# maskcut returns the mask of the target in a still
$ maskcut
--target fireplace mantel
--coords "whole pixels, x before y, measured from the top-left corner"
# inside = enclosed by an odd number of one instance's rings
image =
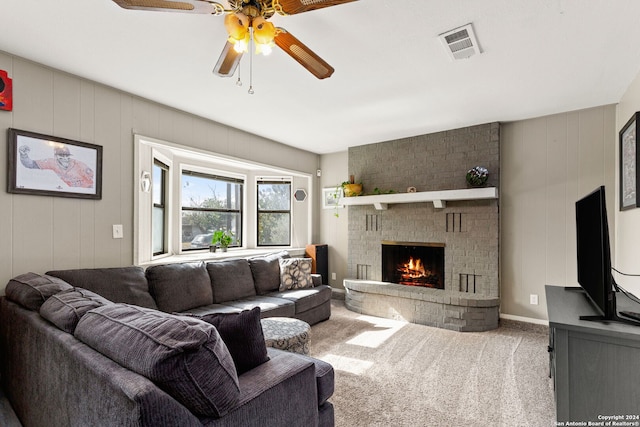
[[[433,202],[435,208],[446,208],[446,201],[478,200],[483,199],[498,199],[498,189],[495,187],[487,187],[485,188],[479,188],[448,190],[419,192],[411,193],[400,193],[377,195],[350,197],[342,197],[338,203],[348,206],[363,205],[372,205],[378,210],[386,210],[389,204]]]

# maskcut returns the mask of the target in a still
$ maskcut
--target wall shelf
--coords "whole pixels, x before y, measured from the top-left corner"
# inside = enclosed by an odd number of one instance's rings
[[[446,201],[453,201],[492,199],[498,199],[498,189],[495,187],[487,187],[485,188],[475,188],[451,190],[431,191],[411,193],[400,193],[377,195],[350,197],[342,197],[339,202],[345,206],[368,205],[372,205],[378,210],[386,210],[389,204],[411,203],[432,202],[435,208],[441,209],[446,207]]]

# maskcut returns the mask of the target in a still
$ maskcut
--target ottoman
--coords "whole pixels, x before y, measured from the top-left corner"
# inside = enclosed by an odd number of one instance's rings
[[[279,317],[262,318],[261,320],[266,346],[297,353],[307,355],[309,354],[310,330],[310,325],[301,320],[291,318]]]

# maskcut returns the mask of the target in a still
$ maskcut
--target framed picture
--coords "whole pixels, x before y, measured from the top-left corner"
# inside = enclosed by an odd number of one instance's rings
[[[327,209],[342,208],[345,206],[338,203],[343,196],[342,189],[335,187],[330,187],[328,188],[322,188],[322,205],[323,209]]]
[[[8,133],[8,192],[13,193],[93,199],[101,199],[102,191],[102,150],[101,146],[9,128]]]
[[[640,116],[640,112],[636,112],[623,127],[619,133],[620,147],[620,210],[624,210],[636,207],[639,201],[637,197],[638,175],[638,153],[637,144],[638,138],[637,129],[637,120]]]

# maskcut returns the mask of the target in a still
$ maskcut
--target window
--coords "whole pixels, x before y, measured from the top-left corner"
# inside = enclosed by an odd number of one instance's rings
[[[182,249],[187,251],[206,248],[210,246],[213,233],[217,230],[231,231],[234,236],[231,246],[242,246],[242,220],[243,180],[235,178],[212,175],[183,169],[181,180]]]
[[[152,210],[152,244],[154,256],[166,253],[168,252],[167,231],[167,208],[166,204],[167,196],[167,178],[169,167],[165,164],[154,158],[154,162],[152,170],[153,187],[152,200],[153,205]]]
[[[257,246],[289,246],[291,241],[291,182],[279,181],[264,181],[257,181]]]
[[[134,169],[134,200],[133,227],[134,231],[133,260],[135,265],[150,265],[161,261],[196,260],[234,256],[243,257],[267,253],[274,247],[298,249],[312,239],[313,195],[315,163],[308,165],[313,174],[237,158],[147,137],[136,135],[134,159],[137,159]],[[230,254],[208,254],[213,234],[217,229],[233,232]],[[311,196],[301,203],[293,197],[295,189],[305,189]],[[145,180],[150,177],[151,187]]]

